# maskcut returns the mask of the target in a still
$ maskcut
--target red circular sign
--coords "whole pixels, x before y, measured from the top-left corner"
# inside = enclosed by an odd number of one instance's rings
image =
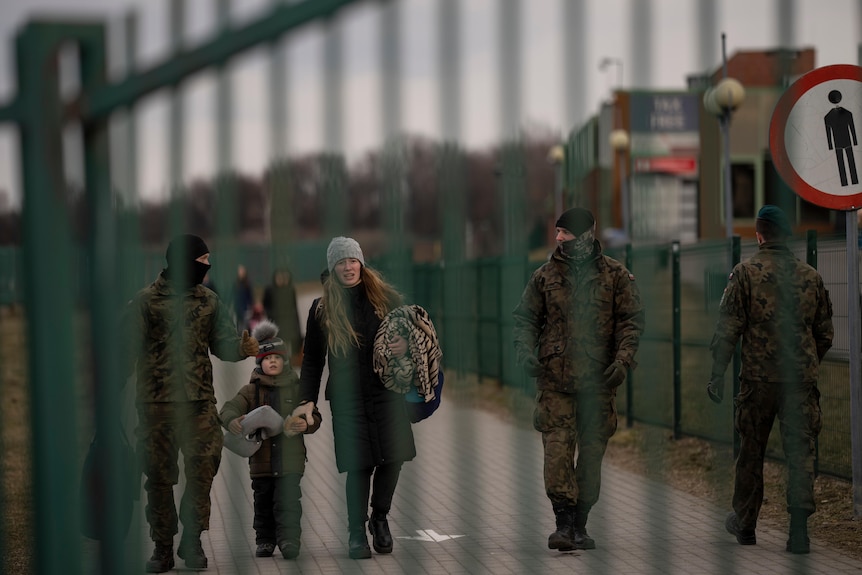
[[[862,138],[862,67],[851,65],[833,65],[819,68],[804,75],[788,88],[778,101],[772,115],[769,133],[770,151],[777,171],[794,192],[807,201],[825,208],[841,210],[855,210],[862,207],[862,186],[857,175],[853,149],[857,146],[857,133],[853,124],[852,112],[838,106],[838,102],[858,113],[859,126],[858,137]],[[842,126],[830,126],[831,119],[839,117],[831,111],[840,109]],[[841,138],[847,138],[846,147]]]

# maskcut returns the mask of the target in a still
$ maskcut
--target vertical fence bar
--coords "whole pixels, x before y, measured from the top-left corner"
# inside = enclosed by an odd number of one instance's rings
[[[816,269],[817,269],[818,260],[817,251],[817,230],[807,230],[806,237],[806,263]],[[819,473],[819,436],[815,438],[815,449],[814,468],[815,478]]]
[[[120,573],[132,570],[136,554],[127,554],[124,547],[125,531],[122,515],[122,506],[131,502],[124,501],[124,470],[121,455],[121,439],[116,430],[123,432],[120,414],[122,381],[119,368],[120,348],[117,337],[104,338],[103,334],[117,332],[118,323],[116,319],[120,314],[122,294],[116,287],[121,276],[118,270],[120,254],[116,247],[117,231],[111,187],[108,118],[101,118],[84,125],[84,154],[87,202],[90,221],[88,242],[90,319],[91,341],[99,344],[90,348],[94,372],[96,428],[101,446],[99,467],[107,471],[104,495],[106,516],[96,518],[104,523],[104,537],[99,546],[101,573]],[[106,51],[104,31],[100,30],[97,36],[81,44],[82,87],[85,91],[94,89],[104,82],[106,74]]]
[[[737,343],[733,358],[731,376],[733,393],[731,397],[734,398],[739,394],[740,388],[739,374],[741,369],[741,343]],[[737,234],[731,237],[730,248],[731,259],[730,264],[731,269],[741,261],[741,238]],[[732,423],[735,421],[736,408],[734,403],[731,422],[733,430],[733,449],[734,459],[738,455],[740,446],[740,437]]]
[[[176,197],[182,187],[185,150],[184,142],[185,136],[183,93],[181,85],[177,85],[172,88],[170,97],[169,138],[166,148],[168,155],[171,198]],[[185,29],[185,0],[171,0],[168,24],[172,51],[176,56],[183,51],[183,37]]]
[[[591,75],[587,73],[586,59],[588,54],[587,43],[588,34],[586,28],[588,21],[586,3],[582,2],[562,0],[563,16],[560,20],[561,26],[560,33],[563,40],[561,44],[562,50],[560,61],[562,65],[562,74],[564,79],[562,96],[564,109],[563,122],[564,134],[574,127],[586,114],[588,88]]]
[[[440,0],[438,16],[438,64],[439,86],[439,102],[441,126],[441,132],[444,142],[456,142],[460,139],[461,129],[461,120],[460,105],[462,47],[459,33],[460,9],[461,0]]]
[[[69,525],[78,526],[77,495],[74,482],[68,480],[68,473],[77,467],[77,419],[71,406],[75,405],[74,306],[70,263],[72,259],[70,226],[66,216],[66,186],[63,165],[57,50],[61,41],[55,28],[46,24],[29,24],[16,37],[19,100],[24,118],[19,126],[22,167],[23,208],[23,262],[25,303],[28,332],[28,367],[31,421],[44,423],[32,425],[32,456],[34,504],[34,541],[38,541],[38,552],[34,554],[36,574],[77,574],[81,572],[80,545],[69,545]],[[44,361],[44,347],[39,340],[42,334],[50,334],[51,341],[63,343],[51,346],[51,361]],[[44,422],[62,422],[63,432],[59,433]]]
[[[673,241],[671,246],[672,266],[672,302],[673,374],[673,439],[680,439],[682,435],[682,425],[681,420],[682,398],[681,361],[681,284],[680,261],[680,241]]]
[[[499,27],[498,31],[499,69],[498,73],[500,84],[499,89],[500,101],[500,125],[502,129],[501,141],[506,142],[518,137],[522,110],[521,87],[521,63],[522,35],[520,26],[522,13],[521,0],[500,0],[499,5]]]
[[[858,212],[854,210],[846,211],[846,243],[847,279],[848,291],[847,295],[849,363],[850,375],[850,397],[851,429],[853,504],[854,513],[856,517],[862,516],[862,375],[860,373],[860,309],[858,247]]]
[[[632,428],[634,420],[633,407],[634,403],[633,398],[634,390],[633,371],[629,368],[627,370],[626,385],[626,428]],[[633,254],[632,245],[629,241],[625,246],[625,264],[626,268],[633,272]]]

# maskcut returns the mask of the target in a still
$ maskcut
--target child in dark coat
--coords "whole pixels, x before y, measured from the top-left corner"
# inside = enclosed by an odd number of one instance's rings
[[[310,426],[304,418],[287,418],[283,426],[283,433],[261,435],[262,445],[249,459],[250,472],[254,497],[254,525],[257,546],[256,557],[270,557],[277,545],[285,559],[293,559],[299,555],[302,514],[300,481],[305,470],[306,452],[303,434],[313,433],[320,427],[322,416],[316,411]],[[299,380],[294,370],[285,368],[288,351],[284,341],[278,337],[278,327],[270,321],[263,321],[253,330],[260,348],[256,358],[257,367],[252,371],[250,382],[242,387],[234,398],[225,403],[220,412],[221,423],[229,432],[239,435],[243,433],[242,423],[245,415],[261,406],[268,405],[282,417],[290,414],[299,402]]]

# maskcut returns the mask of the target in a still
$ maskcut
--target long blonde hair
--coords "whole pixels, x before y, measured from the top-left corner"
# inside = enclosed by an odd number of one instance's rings
[[[347,291],[334,274],[330,274],[323,286],[324,293],[316,314],[326,334],[328,347],[334,355],[345,356],[351,347],[359,347],[361,343],[360,338],[350,323],[350,314]],[[365,286],[367,296],[378,318],[382,319],[391,310],[402,305],[403,297],[396,289],[387,283],[379,273],[363,265],[360,271],[361,279]]]

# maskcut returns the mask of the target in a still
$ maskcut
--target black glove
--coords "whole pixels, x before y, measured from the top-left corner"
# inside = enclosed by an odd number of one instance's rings
[[[530,355],[525,358],[524,365],[524,369],[527,375],[531,377],[537,377],[541,373],[542,369],[541,363],[539,362],[538,358],[532,355]]]
[[[709,397],[715,404],[719,404],[722,402],[724,393],[724,378],[714,377],[707,383],[707,393]]]
[[[619,361],[615,361],[604,371],[605,385],[612,389],[617,387],[625,381],[626,373],[626,367]]]

